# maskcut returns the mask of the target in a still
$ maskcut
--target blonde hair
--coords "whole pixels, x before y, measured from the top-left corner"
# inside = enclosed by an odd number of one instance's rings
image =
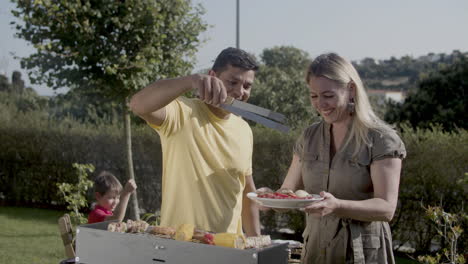
[[[307,70],[306,79],[308,84],[312,77],[323,77],[336,82],[344,89],[350,83],[355,83],[355,94],[354,98],[355,108],[354,117],[351,126],[350,136],[349,136],[344,144],[345,148],[351,141],[355,141],[355,148],[353,152],[353,156],[356,156],[363,144],[369,146],[373,145],[369,137],[369,129],[374,129],[384,133],[394,129],[377,116],[372,109],[368,97],[361,79],[357,71],[351,63],[347,60],[335,53],[327,53],[319,56],[311,63]]]

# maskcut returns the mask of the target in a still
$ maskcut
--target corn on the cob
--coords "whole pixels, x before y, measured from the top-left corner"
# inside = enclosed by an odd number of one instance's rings
[[[190,224],[182,224],[178,226],[178,227],[175,234],[175,240],[182,241],[189,241],[192,239],[194,232],[194,225]]]
[[[244,249],[245,247],[246,241],[244,236],[242,235],[230,233],[216,233],[218,234],[214,234],[214,238],[213,241],[216,246],[221,246],[240,249]]]

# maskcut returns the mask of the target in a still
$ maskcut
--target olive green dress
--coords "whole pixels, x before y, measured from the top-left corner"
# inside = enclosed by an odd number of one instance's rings
[[[327,191],[339,199],[350,200],[364,200],[373,198],[374,194],[370,171],[370,166],[373,161],[389,158],[404,158],[406,154],[405,145],[394,131],[383,134],[375,130],[369,130],[369,137],[373,145],[361,147],[357,155],[353,155],[354,147],[354,142],[350,142],[346,147],[338,150],[330,162],[330,125],[322,121],[314,124],[307,128],[297,142],[294,148],[294,154],[300,157],[302,166],[301,170],[304,188],[307,192],[317,194],[323,191]],[[395,263],[392,250],[392,241],[389,223],[380,221],[366,222],[329,215],[320,218],[307,215],[307,224],[303,235],[305,244],[302,254],[302,263],[306,264],[331,263],[329,264],[350,263]]]

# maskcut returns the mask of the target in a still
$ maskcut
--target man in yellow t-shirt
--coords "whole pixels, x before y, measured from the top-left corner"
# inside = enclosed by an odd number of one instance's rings
[[[197,74],[171,79],[159,80],[149,85],[132,97],[130,104],[132,111],[145,120],[160,135],[163,155],[162,199],[161,212],[161,225],[175,227],[181,224],[192,224],[206,231],[240,233],[245,232],[248,237],[260,235],[259,213],[255,204],[246,197],[246,193],[256,190],[252,177],[252,162],[253,140],[252,132],[248,124],[241,118],[219,107],[229,97],[244,101],[248,99],[258,66],[253,58],[244,51],[236,48],[227,48],[219,54],[207,75]],[[193,89],[199,93],[199,99],[189,99],[180,95]]]

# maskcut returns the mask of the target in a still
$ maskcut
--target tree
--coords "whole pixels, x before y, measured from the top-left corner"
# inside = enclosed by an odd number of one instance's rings
[[[464,56],[459,56],[457,60],[452,64],[430,74],[420,82],[419,87],[416,92],[410,93],[403,104],[392,103],[384,118],[389,122],[396,123],[407,121],[414,127],[430,128],[432,123],[436,123],[442,125],[445,130],[452,130],[456,128],[468,128],[468,98],[467,92],[468,82],[468,57]]]
[[[84,123],[99,124],[103,122],[108,123],[119,123],[121,117],[123,112],[118,103],[109,98],[99,96],[99,94],[93,93],[78,89],[73,89],[65,94],[59,94],[51,98],[49,102],[50,107],[49,112],[52,117],[57,120],[60,120],[71,117],[74,119]]]
[[[16,109],[23,113],[32,111],[41,110],[45,109],[48,104],[48,98],[38,95],[34,89],[30,87],[25,87],[24,82],[21,77],[21,73],[18,71],[14,71],[12,75],[12,82],[10,83],[8,79],[5,75],[0,75],[0,92],[4,92],[8,94],[2,95],[2,101],[12,105],[16,106]]]
[[[283,71],[291,74],[303,76],[304,77],[307,66],[311,62],[309,54],[307,52],[291,46],[281,46],[263,50],[260,56],[264,64],[264,66],[281,69]]]
[[[17,71],[14,71],[12,74],[12,90],[18,94],[22,94],[24,92],[25,88],[24,82],[22,79],[21,72]]]
[[[9,82],[7,77],[5,76],[6,75],[0,74],[0,92],[9,92],[11,90],[11,86]]]
[[[269,49],[265,49],[260,56],[263,63],[256,78],[256,82],[252,97],[249,101],[254,104],[285,114],[288,120],[289,125],[293,127],[299,127],[306,123],[310,123],[311,118],[315,117],[312,111],[309,99],[309,93],[305,81],[305,75],[307,67],[310,62],[310,58],[307,52],[301,50],[290,46],[282,46]]]
[[[24,22],[16,24],[17,36],[31,42],[36,49],[35,53],[21,60],[22,67],[29,69],[32,83],[44,83],[55,89],[63,87],[92,91],[103,97],[109,97],[121,104],[124,110],[124,123],[126,139],[126,149],[128,164],[128,178],[134,178],[131,147],[130,116],[126,103],[131,94],[156,79],[165,78],[187,73],[192,66],[196,49],[200,42],[199,33],[205,30],[207,26],[200,18],[204,11],[200,5],[195,6],[188,0],[128,0],[124,1],[106,0],[101,1],[81,0],[60,1],[56,0],[11,0],[17,4],[17,9],[11,12]],[[132,198],[131,208],[133,212],[132,219],[139,219],[136,193]]]

